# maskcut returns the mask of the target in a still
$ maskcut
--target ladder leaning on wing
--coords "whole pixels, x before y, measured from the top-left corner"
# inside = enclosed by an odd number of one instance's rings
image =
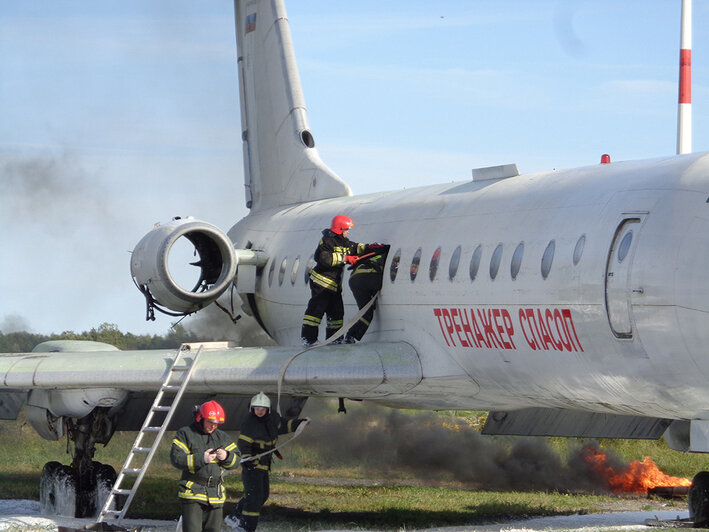
[[[123,520],[142,480],[185,390],[188,383],[195,369],[200,355],[205,346],[201,345],[190,361],[191,349],[194,344],[182,344],[176,354],[166,372],[164,380],[156,396],[153,404],[140,430],[110,493],[98,517],[97,522],[102,522],[108,518],[114,518],[118,524]],[[132,477],[137,475],[131,487],[121,488],[122,484],[128,475]],[[163,421],[153,425],[153,417],[157,414],[164,414]],[[142,465],[134,465],[133,461],[136,456],[145,456]],[[121,509],[112,509],[118,507],[119,496],[127,496]],[[153,437],[152,443],[148,443],[151,436]],[[142,440],[147,436],[146,443]]]

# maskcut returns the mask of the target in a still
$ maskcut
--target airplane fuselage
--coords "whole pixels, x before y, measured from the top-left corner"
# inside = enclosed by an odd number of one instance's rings
[[[470,181],[385,193],[325,200],[256,212],[235,225],[229,234],[236,246],[262,250],[269,258],[258,274],[254,299],[258,315],[268,332],[281,345],[299,345],[303,311],[310,295],[307,280],[317,242],[333,215],[345,213],[356,222],[349,238],[361,242],[383,242],[391,245],[374,321],[363,341],[397,341],[410,343],[419,354],[424,378],[418,395],[414,390],[407,404],[430,408],[513,409],[534,406],[688,419],[699,416],[709,400],[709,361],[704,346],[709,344],[709,292],[704,271],[709,263],[709,158],[704,154],[658,160],[603,165],[478,182]],[[343,294],[346,305],[346,321],[358,311],[344,278]]]

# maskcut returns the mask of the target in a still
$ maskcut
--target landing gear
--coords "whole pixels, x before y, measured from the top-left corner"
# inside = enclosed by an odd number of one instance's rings
[[[71,465],[63,465],[55,461],[46,463],[43,469],[40,484],[40,507],[43,514],[79,517],[96,517],[104,504],[116,479],[116,473],[113,467],[92,460],[96,443],[107,444],[113,434],[114,425],[106,414],[105,409],[97,408],[89,415],[79,420],[67,420],[69,437],[74,443],[74,458]]]
[[[702,471],[695,475],[689,490],[688,498],[689,512],[690,519],[694,522],[694,527],[701,527],[709,523],[709,471]]]

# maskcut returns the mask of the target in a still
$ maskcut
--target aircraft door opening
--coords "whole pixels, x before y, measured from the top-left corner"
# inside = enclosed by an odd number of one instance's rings
[[[631,265],[639,234],[642,221],[641,217],[635,216],[623,220],[618,226],[608,254],[605,279],[605,298],[607,314],[610,326],[615,336],[619,338],[632,338],[630,286]]]

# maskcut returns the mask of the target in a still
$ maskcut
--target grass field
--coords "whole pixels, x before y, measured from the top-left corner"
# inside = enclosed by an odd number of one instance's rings
[[[283,448],[284,460],[276,462],[272,476],[271,495],[262,515],[273,523],[286,522],[291,530],[316,530],[320,528],[370,528],[394,530],[491,522],[515,517],[597,512],[618,509],[686,508],[686,498],[673,500],[649,499],[643,494],[609,494],[603,483],[578,461],[580,447],[589,444],[608,453],[612,462],[618,466],[649,455],[666,474],[691,478],[696,472],[709,468],[709,456],[673,452],[661,441],[500,438],[479,435],[480,415],[476,413],[417,413],[392,411],[348,402],[348,415],[336,414],[336,402],[310,402],[303,413],[314,420],[300,438]],[[0,498],[38,499],[40,472],[45,461],[69,462],[66,442],[47,442],[38,437],[29,426],[20,421],[0,421]],[[169,446],[173,435],[169,432],[134,501],[128,516],[172,520],[180,514],[175,490],[180,473],[169,465]],[[136,433],[117,433],[107,447],[99,447],[95,459],[120,469]],[[228,510],[242,494],[239,472],[227,476]]]

